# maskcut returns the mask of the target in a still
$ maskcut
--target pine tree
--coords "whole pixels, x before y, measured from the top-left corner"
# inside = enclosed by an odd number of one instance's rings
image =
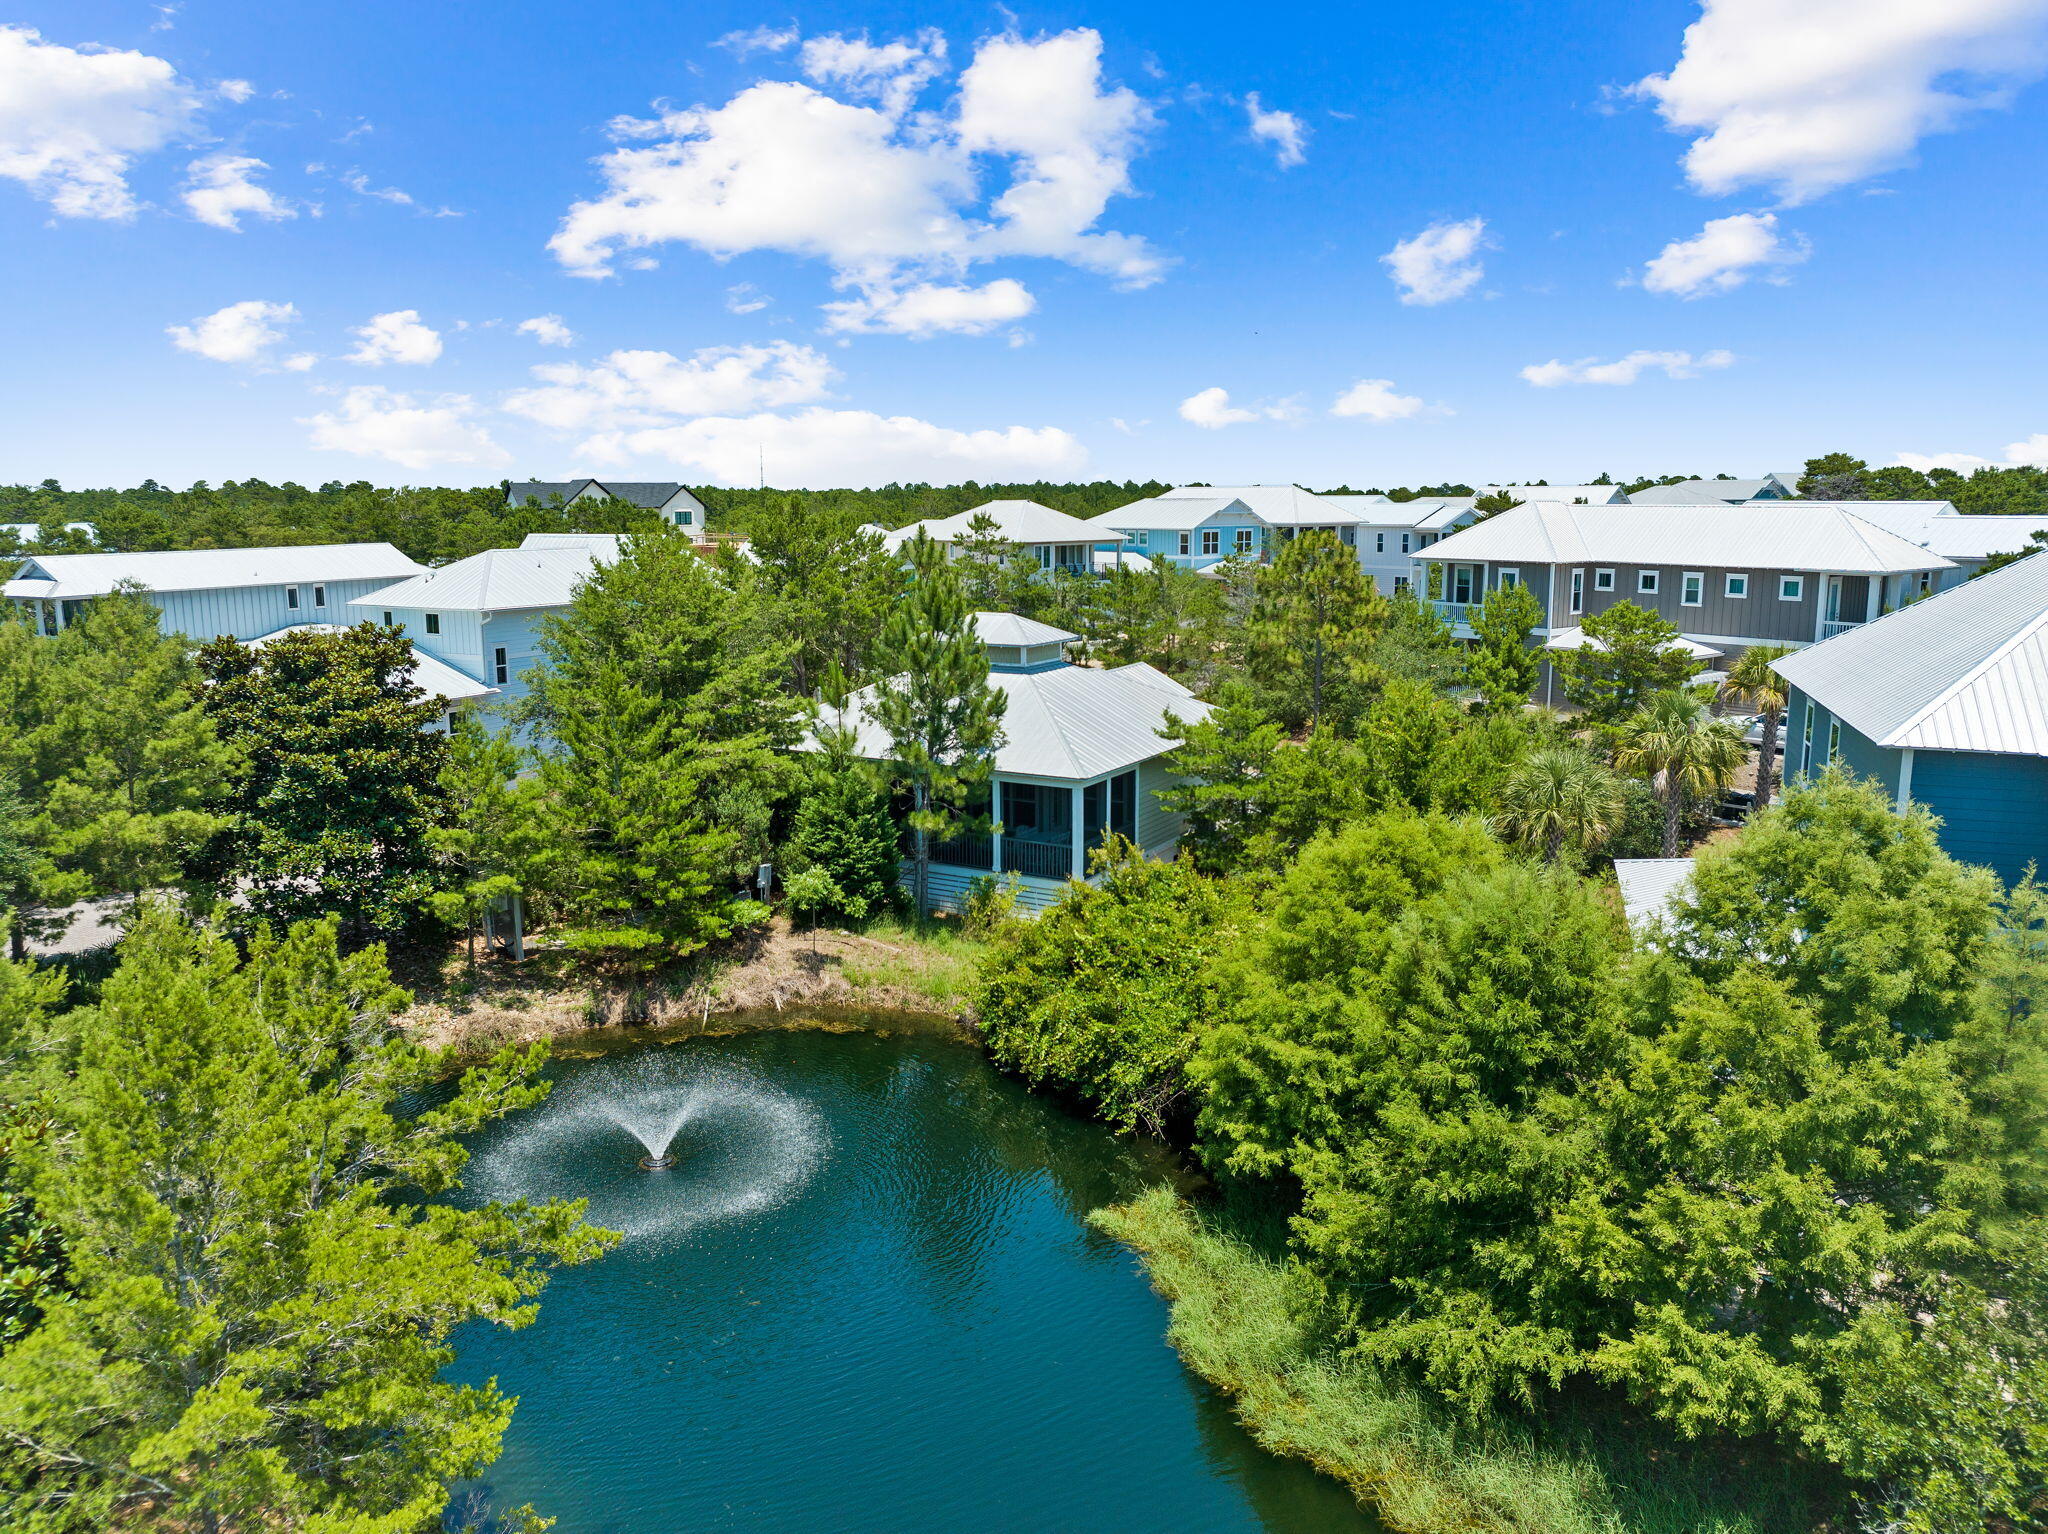
[[[1517,708],[1527,701],[1540,673],[1542,655],[1529,647],[1530,632],[1543,620],[1541,605],[1527,588],[1519,584],[1494,588],[1470,617],[1475,643],[1467,661],[1469,680],[1494,711]]]
[[[425,835],[438,860],[430,904],[436,915],[465,932],[470,969],[475,970],[477,929],[490,910],[524,897],[537,886],[550,851],[551,832],[538,775],[520,776],[522,754],[509,735],[492,733],[465,712],[454,720],[439,782],[449,811],[446,823],[429,829]]]
[[[1365,578],[1355,553],[1330,533],[1311,530],[1289,541],[1271,566],[1259,572],[1248,637],[1252,673],[1272,696],[1274,713],[1291,728],[1313,727],[1342,700],[1341,713],[1355,712],[1355,703],[1347,696],[1359,681],[1373,639],[1387,622],[1387,605]]]
[[[910,589],[891,615],[878,643],[877,668],[881,675],[867,708],[872,719],[891,736],[891,773],[908,788],[911,805],[908,822],[912,837],[913,894],[919,916],[929,911],[930,850],[933,839],[988,823],[986,817],[968,813],[971,796],[990,782],[994,752],[1001,743],[1006,694],[989,683],[989,663],[966,594],[942,547],[920,533],[905,549],[911,572]]]

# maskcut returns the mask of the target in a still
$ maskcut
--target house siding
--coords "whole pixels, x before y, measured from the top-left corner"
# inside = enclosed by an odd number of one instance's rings
[[[1784,725],[1784,766],[1787,777],[1819,774],[1834,760],[1859,778],[1878,784],[1895,799],[1900,779],[1902,752],[1878,745],[1846,722],[1842,722],[1839,748],[1832,758],[1829,751],[1829,735],[1836,718],[1832,712],[1796,688],[1790,688]],[[1804,710],[1810,701],[1813,705],[1813,729],[1810,755],[1804,748]],[[1920,798],[1917,755],[1913,787],[1915,799]]]
[[[531,690],[526,676],[543,660],[539,645],[542,622],[554,609],[511,610],[487,614],[463,611],[442,611],[439,634],[426,633],[425,616],[432,609],[392,608],[393,623],[422,651],[498,690],[489,707],[479,708],[475,716],[494,732],[507,728],[509,707],[526,698]],[[501,646],[507,650],[508,679],[502,684],[496,682],[493,651]],[[381,621],[384,609],[361,611],[374,621]]]
[[[1186,780],[1167,770],[1160,758],[1141,763],[1138,769],[1137,825],[1138,843],[1147,853],[1157,857],[1170,858],[1175,855],[1179,838],[1184,827],[1184,817],[1164,806],[1158,795]]]
[[[349,626],[360,619],[346,606],[351,600],[391,586],[390,578],[299,584],[300,607],[288,607],[286,593],[288,583],[194,591],[145,592],[158,609],[160,631],[167,635],[180,634],[201,642],[226,634],[241,640],[257,639],[281,629],[305,624],[328,623]],[[325,606],[312,606],[314,584],[325,586]]]
[[[1659,614],[1687,634],[1715,635],[1778,643],[1812,643],[1816,636],[1823,577],[1801,571],[1707,569],[1702,605],[1694,608],[1681,605],[1683,567],[1629,565],[1596,567],[1616,569],[1616,590],[1608,594],[1592,590],[1594,565],[1587,567],[1587,612],[1600,612],[1624,600]],[[1803,575],[1802,597],[1796,602],[1780,601],[1777,591],[1780,576]],[[1726,576],[1731,573],[1750,575],[1750,594],[1745,600],[1726,597]],[[1653,595],[1638,593],[1640,573],[1645,569],[1657,571],[1659,590]],[[1854,612],[1845,593],[1843,611]]]
[[[1189,555],[1178,554],[1180,528],[1149,528],[1141,519],[1121,520],[1114,511],[1100,519],[1104,526],[1123,536],[1123,541],[1103,544],[1098,547],[1123,549],[1191,569],[1204,569],[1232,556],[1236,529],[1249,527],[1255,530],[1254,558],[1266,551],[1272,530],[1250,510],[1216,512],[1189,532]],[[1219,553],[1205,555],[1201,552],[1203,528],[1219,531]]]
[[[1924,805],[1941,819],[1939,838],[1945,850],[1961,861],[1988,866],[2007,884],[2019,881],[2030,863],[2048,870],[2048,759],[2004,754],[1915,751],[1910,789],[1913,802]]]
[[[933,910],[957,914],[962,911],[974,880],[992,877],[988,873],[935,864],[928,869],[928,892]],[[1034,914],[1040,914],[1056,903],[1068,882],[1016,875],[1017,889],[1018,906]],[[915,891],[915,865],[906,860],[900,867],[899,884],[908,896]]]

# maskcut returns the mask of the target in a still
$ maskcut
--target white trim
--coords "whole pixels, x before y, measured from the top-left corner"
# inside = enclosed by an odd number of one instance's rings
[[[1704,586],[1705,576],[1703,571],[1683,571],[1681,575],[1680,602],[1681,607],[1702,607],[1704,602]],[[1690,591],[1694,593],[1689,599],[1687,594]]]
[[[1660,595],[1661,569],[1638,569],[1638,583],[1635,594],[1640,595],[1646,594],[1653,595]]]
[[[1724,599],[1733,600],[1747,600],[1749,596],[1750,575],[1746,572],[1725,572],[1724,577]],[[1742,588],[1739,592],[1733,588],[1736,581],[1742,582]]]
[[[1513,586],[1518,587],[1522,584],[1520,568],[1504,566],[1497,569],[1495,573],[1495,583],[1496,589]]]
[[[1567,578],[1570,598],[1567,614],[1575,616],[1585,612],[1585,580],[1586,570],[1582,567],[1574,567],[1569,570]]]
[[[1896,812],[1903,815],[1907,812],[1911,804],[1911,787],[1914,759],[1914,748],[1902,748],[1899,781],[1895,805]]]
[[[1613,592],[1616,588],[1616,568],[1595,568],[1593,572],[1594,580],[1592,589],[1596,592]]]
[[[1798,602],[1804,600],[1805,575],[1801,574],[1780,574],[1777,579],[1777,590],[1778,600],[1786,602]],[[1787,582],[1796,584],[1797,589],[1793,595],[1787,596],[1785,592]]]

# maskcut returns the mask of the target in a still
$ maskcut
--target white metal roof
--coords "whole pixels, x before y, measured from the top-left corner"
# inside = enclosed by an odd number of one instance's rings
[[[1628,499],[1616,485],[1491,485],[1482,488],[1480,493],[1488,495],[1507,494],[1525,502],[1538,500],[1597,505],[1621,502]]]
[[[413,645],[412,679],[428,696],[439,696],[451,702],[460,702],[493,694],[498,691]],[[261,647],[285,635],[305,632],[318,633],[340,633],[346,631],[344,626],[331,624],[308,624],[287,627],[248,641],[250,647]]]
[[[1003,743],[995,753],[995,770],[1001,774],[1084,782],[1129,768],[1171,749],[1175,743],[1158,735],[1169,712],[1190,723],[1207,718],[1210,708],[1179,683],[1144,662],[1108,670],[1070,665],[1038,672],[991,672],[990,682],[1007,696]],[[888,758],[890,737],[867,716],[866,707],[872,688],[856,693],[849,712],[856,729],[857,752],[871,759]]]
[[[1425,551],[1426,559],[1516,563],[1645,565],[1721,569],[1776,569],[1838,574],[1885,574],[1952,567],[1948,560],[1855,514],[1856,502],[1769,501],[1717,507],[1577,505],[1530,501],[1451,534]]]
[[[1204,496],[1176,494],[1146,498],[1098,515],[1093,521],[1112,529],[1193,530],[1217,515],[1232,510],[1256,516],[1250,507],[1231,495]]]
[[[1694,865],[1692,858],[1652,858],[1648,859],[1616,859],[1613,865],[1629,927],[1640,929],[1652,920],[1666,916],[1673,901],[1683,892],[1691,877]]]
[[[1651,486],[1628,495],[1625,499],[1634,504],[1700,504],[1713,502],[1733,504],[1749,501],[1768,488],[1778,484],[1789,493],[1795,489],[1797,476],[1788,479],[1774,475],[1753,479],[1698,479],[1682,481],[1666,486]]]
[[[1154,566],[1148,557],[1125,550],[1106,550],[1098,549],[1093,551],[1091,559],[1097,573],[1105,573],[1112,569],[1122,569],[1139,573],[1150,572]]]
[[[350,606],[363,609],[398,608],[444,611],[505,611],[566,606],[596,563],[610,561],[616,551],[581,537],[571,546],[488,550],[354,600]]]
[[[16,591],[16,582],[8,582],[4,595],[85,598],[108,594],[123,582],[134,582],[158,593],[373,579],[397,580],[426,570],[387,542],[265,548],[36,555],[28,555],[18,574],[23,578],[54,583],[48,591]]]
[[[1262,520],[1275,527],[1359,525],[1369,520],[1364,508],[1346,504],[1352,497],[1321,497],[1295,484],[1275,486],[1186,486],[1164,491],[1158,500],[1227,498],[1241,501]]]
[[[582,549],[594,557],[609,562],[617,558],[626,535],[616,534],[563,533],[528,533],[518,547],[524,549]]]
[[[1888,747],[2048,756],[2048,556],[2035,555],[1904,608],[1776,662],[1781,675],[1875,743]]]
[[[2048,530],[2048,515],[1963,515],[1949,500],[1891,500],[1847,502],[1858,515],[1950,559],[1981,560],[2000,552],[2017,552],[2027,546],[2034,530]]]
[[[984,514],[995,521],[1000,538],[1015,544],[1090,544],[1103,540],[1103,531],[1091,523],[1029,500],[1010,499],[992,501],[948,517],[931,519],[885,533],[885,541],[892,550],[913,539],[919,528],[935,541],[950,543],[968,535],[970,522]]]
[[[1010,646],[1033,646],[1057,642],[1066,643],[1079,638],[1076,633],[1012,613],[996,611],[978,611],[972,615],[978,636],[985,645]]]

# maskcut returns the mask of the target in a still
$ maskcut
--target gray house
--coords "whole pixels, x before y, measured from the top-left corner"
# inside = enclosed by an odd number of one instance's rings
[[[1949,560],[1954,568],[1943,573],[1937,589],[1947,590],[1977,574],[1995,553],[2017,553],[2028,548],[2034,532],[2048,533],[2048,515],[1964,515],[1948,500],[1885,500],[1849,502],[1854,513]]]
[[[962,837],[933,847],[929,882],[933,909],[958,910],[974,880],[998,874],[1018,877],[1020,906],[1037,912],[1051,905],[1069,880],[1087,877],[1087,857],[1108,832],[1124,837],[1155,858],[1174,857],[1183,821],[1160,803],[1159,794],[1175,781],[1160,759],[1177,743],[1160,735],[1169,714],[1193,723],[1206,717],[1210,708],[1172,678],[1142,662],[1107,670],[1071,664],[1064,647],[1079,636],[1014,614],[977,613],[976,626],[989,655],[992,683],[1006,695],[1003,744],[996,750],[988,811],[997,825],[992,835]],[[872,688],[854,695],[849,713],[860,755],[886,761],[891,739],[865,712]]]
[[[1990,867],[2011,883],[2032,863],[2048,871],[2048,557],[2035,555],[1779,661],[1776,668],[1789,684],[1785,767],[1788,777],[1815,774],[1836,763],[1884,787],[1899,809],[1920,803],[1941,818],[1940,841],[1953,857]]]
[[[629,482],[582,479],[562,482],[511,482],[507,488],[507,503],[514,508],[532,504],[546,505],[557,497],[565,507],[580,501],[620,500],[640,508],[656,511],[670,524],[700,534],[706,530],[708,514],[703,502],[687,487],[673,482]]]
[[[1708,507],[1566,504],[1532,501],[1450,534],[1416,555],[1417,585],[1461,637],[1469,637],[1469,612],[1498,586],[1520,584],[1534,593],[1544,614],[1536,634],[1546,641],[1621,600],[1658,612],[1693,643],[1729,654],[1759,644],[1808,645],[1850,630],[1931,591],[1952,562],[1857,515],[1857,502],[1770,501]]]

